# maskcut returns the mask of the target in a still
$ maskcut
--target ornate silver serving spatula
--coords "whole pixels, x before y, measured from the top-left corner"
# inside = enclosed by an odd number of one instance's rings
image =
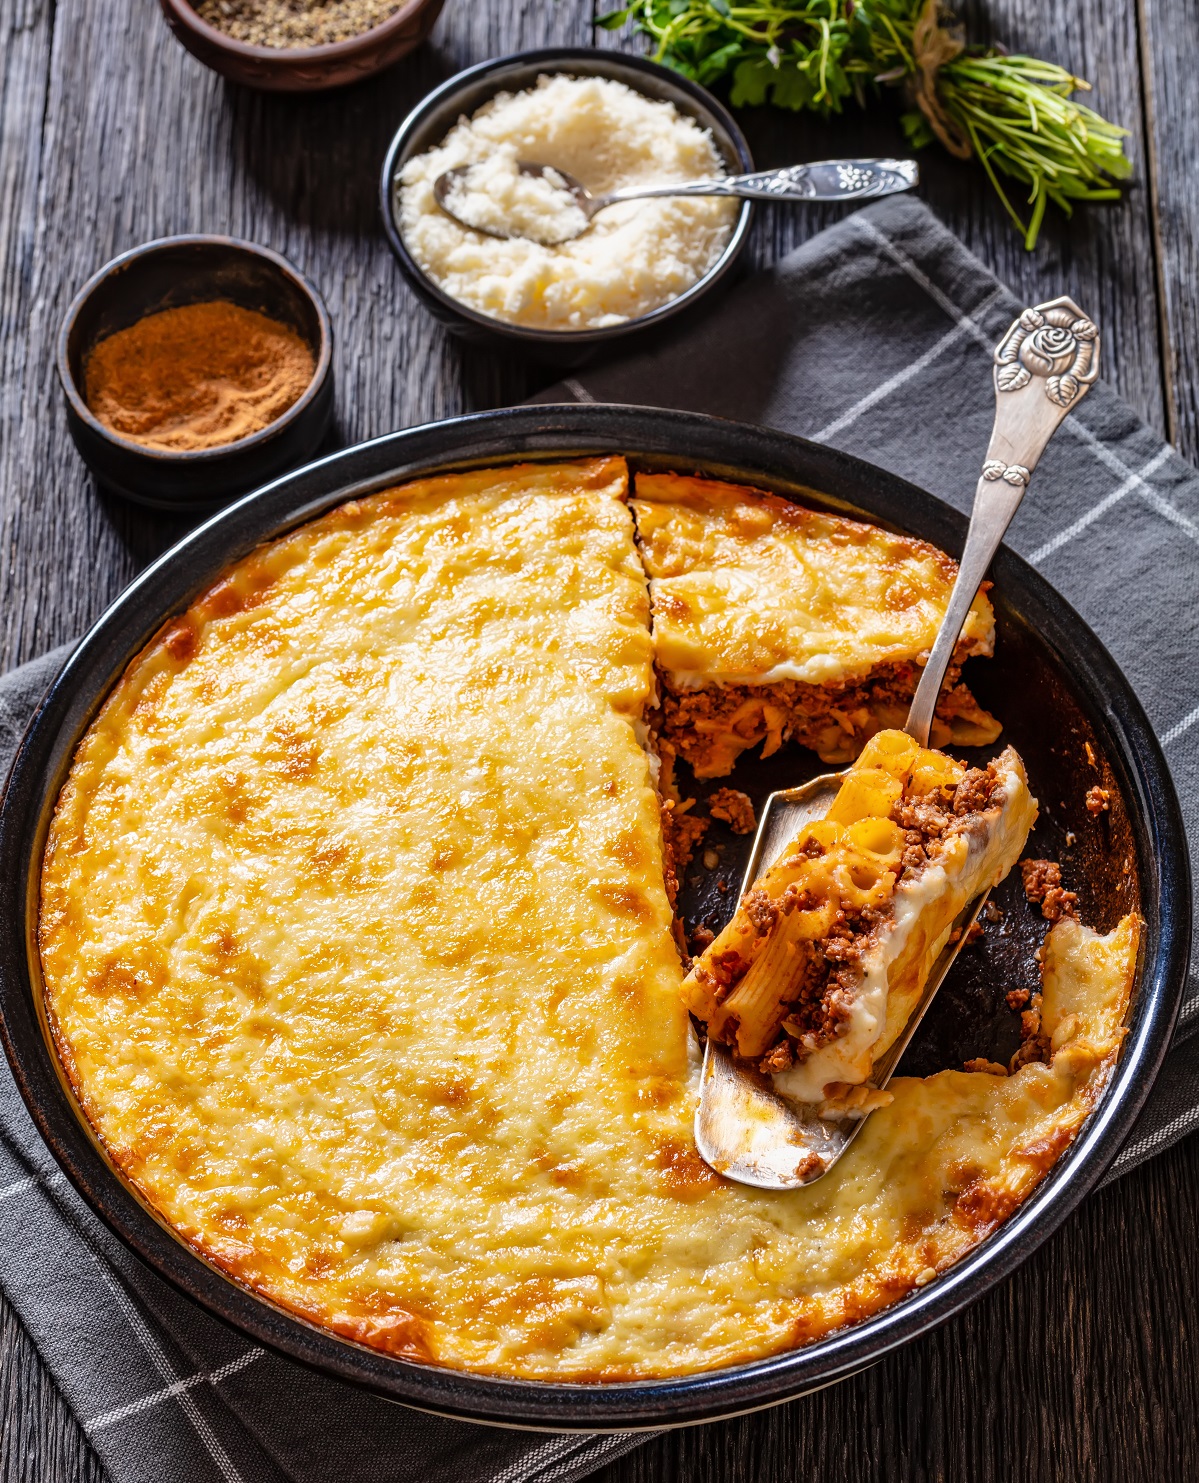
[[[936,703],[970,606],[1024,494],[1037,461],[1066,414],[1082,399],[1098,374],[1099,339],[1096,327],[1067,296],[1024,310],[993,352],[996,418],[976,494],[959,572],[938,634],[913,699],[904,730],[923,746],[928,746]],[[701,1097],[695,1120],[696,1149],[715,1171],[735,1181],[760,1188],[789,1190],[827,1174],[859,1131],[865,1118],[821,1119],[813,1107],[782,1099],[766,1078],[739,1065],[724,1048],[708,1040],[704,1054]],[[779,856],[805,823],[824,817],[846,773],[819,776],[801,787],[772,793],[764,806],[742,885],[742,896]],[[882,1089],[886,1085],[987,898],[989,889],[965,905],[928,979],[924,993],[900,1037],[875,1066],[870,1085]]]

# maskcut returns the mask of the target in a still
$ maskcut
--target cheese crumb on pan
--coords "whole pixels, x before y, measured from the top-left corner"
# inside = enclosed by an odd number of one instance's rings
[[[564,331],[609,327],[656,310],[693,286],[717,261],[731,237],[740,204],[732,200],[664,198],[621,204],[599,213],[585,235],[556,246],[524,239],[499,240],[465,228],[439,209],[432,192],[435,179],[450,168],[479,164],[470,178],[472,197],[484,190],[494,198],[492,210],[473,218],[490,227],[506,219],[544,239],[555,241],[577,227],[578,207],[563,206],[561,193],[516,172],[517,161],[548,165],[569,173],[595,195],[627,187],[723,177],[727,172],[710,134],[668,102],[652,100],[613,79],[558,75],[541,77],[535,87],[516,94],[502,93],[468,119],[463,118],[437,147],[406,162],[398,178],[398,213],[403,240],[421,269],[448,295],[481,314],[522,326]]]

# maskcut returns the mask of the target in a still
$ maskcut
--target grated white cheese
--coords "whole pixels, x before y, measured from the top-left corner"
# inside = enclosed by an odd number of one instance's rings
[[[739,206],[732,200],[667,198],[617,205],[599,214],[588,231],[573,241],[545,245],[573,230],[566,218],[579,210],[549,184],[518,174],[517,160],[548,164],[577,178],[595,195],[637,185],[720,177],[727,173],[709,133],[666,102],[654,101],[611,79],[558,76],[539,77],[537,86],[517,94],[501,94],[470,118],[460,120],[440,146],[407,162],[399,177],[399,212],[402,237],[417,263],[443,291],[476,311],[514,324],[545,329],[576,330],[615,325],[648,313],[684,293],[714,265],[732,234]],[[464,227],[440,210],[433,196],[433,181],[447,169],[486,163],[469,177],[470,218],[486,226],[506,219],[544,240],[496,239]],[[491,209],[477,199],[486,191]]]
[[[507,145],[478,164],[471,166],[467,175],[455,177],[447,203],[453,215],[472,228],[501,237],[522,237],[550,246],[566,242],[587,229],[587,218],[560,174],[549,168],[542,177],[521,172],[513,147]]]

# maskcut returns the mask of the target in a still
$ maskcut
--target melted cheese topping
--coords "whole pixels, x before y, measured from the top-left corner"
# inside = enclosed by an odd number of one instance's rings
[[[43,872],[40,941],[51,1029],[84,1110],[116,1164],[182,1237],[228,1274],[284,1307],[353,1340],[434,1363],[539,1379],[618,1379],[687,1373],[785,1349],[887,1304],[961,1255],[1031,1188],[1082,1121],[1115,1054],[1135,956],[1135,923],[1104,940],[1062,923],[1049,953],[1044,1016],[1061,1041],[1053,1066],[1028,1065],[1010,1080],[960,1073],[900,1083],[833,1175],[808,1189],[773,1195],[725,1183],[699,1161],[691,1137],[697,1074],[663,883],[658,804],[636,728],[652,679],[645,584],[637,562],[619,459],[422,480],[342,508],[246,559],[134,661],[81,744],[52,823]]]
[[[782,498],[711,480],[639,472],[633,504],[639,539],[651,585],[656,660],[680,688],[715,683],[768,683],[789,679],[820,685],[863,677],[880,665],[915,661],[932,647],[958,569],[949,557],[927,543],[793,504]],[[964,627],[958,655],[993,653],[994,617],[988,598],[980,592]]]

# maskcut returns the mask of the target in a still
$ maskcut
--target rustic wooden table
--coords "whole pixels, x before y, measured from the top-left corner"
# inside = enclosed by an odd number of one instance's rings
[[[193,230],[228,232],[279,248],[320,284],[336,324],[339,436],[345,443],[427,420],[520,400],[541,385],[535,371],[453,344],[406,291],[376,220],[376,175],[390,133],[430,86],[471,62],[535,45],[592,43],[592,0],[449,0],[430,45],[383,77],[338,94],[293,100],[228,87],[175,45],[151,0],[0,0],[0,429],[0,670],[76,635],[146,562],[182,532],[183,524],[99,495],[70,445],[51,360],[58,324],[78,284],[114,253],[157,235]],[[1191,1139],[1094,1197],[1010,1282],[951,1324],[848,1383],[763,1415],[662,1437],[604,1471],[604,1483],[657,1479],[1028,1480],[1199,1478],[1199,1139]],[[1137,180],[1121,205],[1048,222],[1036,254],[1025,254],[977,170],[928,153],[924,194],[935,210],[1028,303],[1070,291],[1105,327],[1105,373],[1139,413],[1193,459],[1199,454],[1199,335],[1194,211],[1199,114],[1185,102],[1199,57],[1199,23],[1188,0],[996,0],[960,7],[974,32],[1073,66],[1093,80],[1099,108],[1128,127]],[[12,1313],[0,1299],[0,1482],[75,1483],[104,1473]],[[806,119],[752,114],[743,119],[760,163],[903,150],[894,116],[825,128]],[[831,211],[764,213],[757,229],[756,256],[765,263],[833,219]],[[630,43],[600,32],[601,45]]]

